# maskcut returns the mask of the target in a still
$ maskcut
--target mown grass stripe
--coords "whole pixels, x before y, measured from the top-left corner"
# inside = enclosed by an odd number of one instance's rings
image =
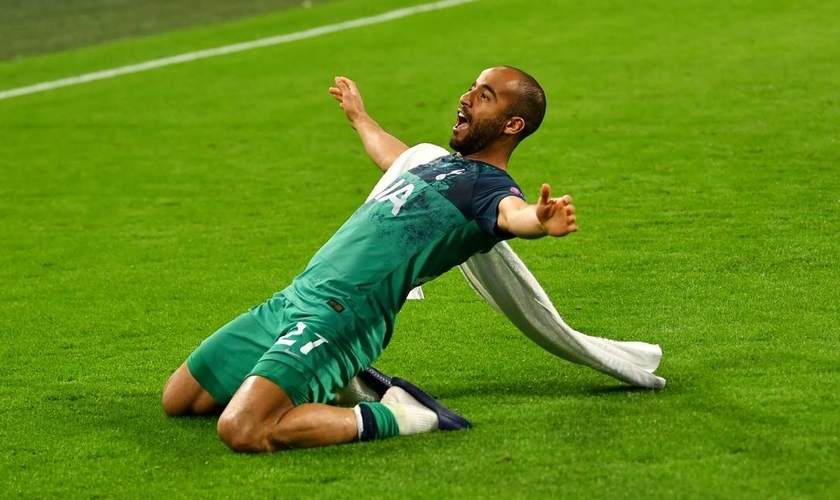
[[[475,1],[476,0],[444,0],[442,1],[394,10],[379,15],[356,19],[297,32],[182,54],[131,65],[94,72],[72,77],[40,83],[18,88],[0,91],[0,100],[86,83],[193,61],[270,46],[293,42],[346,30],[382,23],[422,13],[451,7]]]

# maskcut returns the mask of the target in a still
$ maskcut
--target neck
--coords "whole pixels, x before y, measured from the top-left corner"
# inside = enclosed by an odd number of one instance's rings
[[[491,156],[481,153],[477,153],[468,155],[462,157],[464,158],[484,162],[502,170],[507,170],[507,160],[509,159]]]
[[[461,155],[467,159],[475,160],[484,162],[506,171],[513,149],[505,145],[496,143],[480,151],[467,155]]]

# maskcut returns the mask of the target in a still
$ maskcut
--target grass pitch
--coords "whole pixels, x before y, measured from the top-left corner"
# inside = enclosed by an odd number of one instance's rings
[[[198,4],[186,1],[154,0],[68,0],[57,2],[50,0],[7,0],[0,3],[0,60],[21,58],[45,52],[52,52],[119,39],[128,39],[186,27],[211,24],[302,5],[299,0],[238,0],[234,2],[219,0],[203,0]],[[313,1],[307,0],[303,5],[315,5]],[[315,0],[320,5],[329,0]]]
[[[827,2],[594,2],[482,0],[471,4],[314,39],[0,101],[0,422],[0,494],[11,497],[436,498],[825,498],[840,497],[838,385],[838,211],[840,207],[839,8]],[[426,286],[427,301],[407,305],[379,368],[415,381],[477,424],[473,430],[262,456],[233,455],[216,437],[214,419],[167,419],[159,408],[159,391],[171,371],[215,328],[284,286],[363,199],[378,175],[326,90],[337,73],[357,79],[373,117],[406,141],[446,143],[459,96],[485,66],[513,64],[532,72],[546,88],[550,109],[542,129],[515,153],[510,172],[534,200],[542,180],[575,197],[582,232],[560,240],[514,243],[569,324],[590,335],[660,343],[665,353],[659,373],[669,380],[664,391],[636,391],[591,370],[558,360],[536,347],[481,302],[456,271]],[[381,13],[412,1],[348,1],[0,63],[0,90]]]

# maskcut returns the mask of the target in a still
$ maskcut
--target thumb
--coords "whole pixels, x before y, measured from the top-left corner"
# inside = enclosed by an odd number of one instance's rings
[[[544,205],[549,203],[550,196],[551,192],[550,185],[545,183],[541,185],[540,198],[539,202]]]

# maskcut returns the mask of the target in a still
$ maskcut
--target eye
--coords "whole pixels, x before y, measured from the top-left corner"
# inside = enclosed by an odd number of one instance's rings
[[[487,93],[482,93],[481,96],[482,99],[486,101],[489,100],[489,97]]]

